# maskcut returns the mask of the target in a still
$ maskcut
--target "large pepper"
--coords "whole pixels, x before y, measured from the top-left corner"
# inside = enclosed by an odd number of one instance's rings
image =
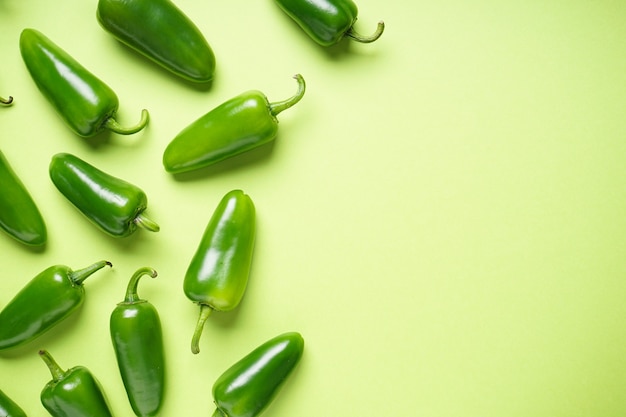
[[[193,353],[199,353],[199,342],[205,322],[213,311],[229,311],[238,306],[244,294],[248,281],[252,259],[255,237],[255,208],[251,198],[240,190],[232,190],[223,197],[210,219],[197,249],[186,272],[183,285],[185,296],[200,306],[200,313],[192,340],[191,348]]]
[[[301,27],[314,41],[323,46],[329,46],[339,43],[345,36],[362,43],[370,43],[378,39],[384,31],[384,21],[379,21],[376,31],[367,37],[356,32],[353,27],[357,19],[358,13],[357,5],[351,0],[276,0],[279,7]]]
[[[13,97],[11,96],[6,97],[8,98],[0,97],[0,104],[5,105],[11,105],[13,102]]]
[[[159,412],[164,395],[165,379],[165,363],[161,323],[157,310],[152,304],[138,296],[137,288],[140,277],[144,275],[157,276],[157,272],[153,268],[139,268],[129,281],[124,301],[120,302],[113,311],[110,318],[110,333],[121,376],[129,401],[134,412],[138,417],[153,416]]]
[[[27,245],[36,246],[41,246],[45,244],[47,240],[47,229],[42,216],[36,204],[23,183],[16,174],[10,165],[4,154],[0,150],[0,228],[4,229],[10,236]]]
[[[46,384],[40,395],[41,403],[53,417],[112,417],[112,413],[102,386],[92,373],[85,366],[76,366],[66,370],[62,369],[46,350],[40,350],[39,355],[48,367],[53,379]]]
[[[154,232],[159,231],[159,226],[144,215],[147,205],[147,197],[144,191],[135,185],[104,172],[74,155],[66,153],[60,153],[53,156],[49,168],[49,174],[52,181],[59,191],[94,224],[106,233],[114,237],[125,237],[131,235],[139,227]]]
[[[105,266],[112,266],[109,261],[99,261],[87,267],[76,271],[65,265],[55,265],[44,270],[28,282],[0,312],[0,350],[6,349],[24,344],[36,338],[75,312],[83,304],[85,297],[84,280]]]
[[[254,417],[260,415],[273,400],[299,361],[303,353],[304,341],[301,335],[296,332],[288,332],[275,337],[264,343],[233,365],[220,376],[213,385],[212,393],[216,408],[213,417]]]
[[[115,116],[119,106],[119,101],[117,96],[111,88],[84,67],[75,59],[39,31],[28,28],[22,31],[19,44],[23,60],[35,83],[44,96],[73,131],[78,135],[84,137],[91,137],[105,130],[110,130],[116,133],[126,135],[138,132],[147,125],[149,116],[147,110],[143,110],[140,122],[136,125],[131,127],[123,127],[116,121]]]
[[[0,417],[25,417],[27,416],[23,409],[14,401],[1,390],[0,391]]]
[[[97,18],[101,26],[115,38],[178,76],[190,81],[200,83],[209,82],[213,78],[215,66],[215,59],[214,54],[205,38],[196,25],[170,0],[99,0],[97,10]]]
[[[275,139],[278,128],[277,115],[300,101],[305,92],[305,82],[302,75],[298,74],[294,76],[298,83],[297,93],[293,97],[280,102],[270,103],[264,94],[255,90],[246,92],[223,103],[189,125],[174,138],[165,149],[163,156],[163,164],[167,172],[174,173],[186,172],[202,168],[265,144]]]

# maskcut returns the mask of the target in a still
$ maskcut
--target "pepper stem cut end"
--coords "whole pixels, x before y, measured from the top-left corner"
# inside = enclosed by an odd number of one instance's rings
[[[134,220],[133,220],[136,225],[141,228],[152,232],[157,232],[160,230],[160,226],[155,222],[145,216],[141,213],[136,216]]]
[[[0,97],[0,103],[4,105],[11,105],[13,102],[13,98],[12,96],[8,96],[8,98]]]
[[[124,302],[128,304],[137,302],[141,300],[137,292],[139,280],[143,275],[149,275],[153,278],[157,278],[157,271],[152,268],[148,267],[144,267],[137,270],[133,275],[129,281],[127,288]]]
[[[200,350],[199,345],[200,338],[202,334],[205,323],[208,318],[211,314],[213,310],[210,306],[205,304],[200,304],[200,313],[195,329],[192,339],[191,346],[191,350],[193,354],[198,354]]]
[[[381,36],[384,31],[385,26],[382,20],[378,22],[377,28],[375,32],[369,36],[364,36],[356,32],[352,26],[346,33],[346,37],[347,36],[358,42],[363,43],[370,43],[375,41]]]
[[[69,275],[72,282],[76,285],[81,285],[85,279],[86,279],[94,273],[99,270],[106,266],[112,267],[112,263],[108,261],[104,260],[103,261],[99,261],[85,268],[75,271],[71,271]]]
[[[143,109],[141,113],[141,118],[138,124],[134,126],[128,127],[124,127],[119,124],[113,117],[107,119],[104,125],[105,128],[114,132],[115,133],[123,135],[128,135],[136,133],[143,129],[148,123],[149,119],[149,114],[147,110]]]
[[[64,377],[65,372],[57,363],[54,359],[49,353],[48,351],[41,349],[38,353],[45,363],[49,369],[51,373],[54,382],[58,382],[60,380]]]
[[[270,112],[274,117],[283,111],[291,107],[297,103],[301,100],[305,92],[306,88],[306,84],[304,79],[301,74],[296,74],[292,77],[297,80],[298,84],[298,89],[295,95],[286,100],[268,104]]]

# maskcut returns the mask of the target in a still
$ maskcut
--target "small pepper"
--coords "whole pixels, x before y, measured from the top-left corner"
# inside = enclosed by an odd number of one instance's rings
[[[384,31],[384,21],[379,21],[376,31],[371,36],[364,36],[356,32],[353,27],[357,19],[358,13],[357,5],[351,0],[276,0],[278,6],[302,28],[314,41],[323,46],[329,46],[339,43],[345,36],[362,43],[371,43],[378,39]]]
[[[163,156],[163,165],[168,173],[182,173],[202,168],[265,144],[275,139],[278,128],[277,115],[300,101],[305,92],[305,82],[302,75],[298,74],[294,76],[298,83],[297,93],[293,97],[280,102],[270,103],[265,95],[259,91],[248,91],[223,103],[189,125],[174,138],[165,149]]]
[[[191,349],[194,354],[199,353],[199,342],[205,322],[213,310],[226,312],[234,309],[240,303],[247,285],[252,259],[255,237],[255,208],[251,198],[240,190],[233,190],[226,194],[219,203],[208,223],[199,245],[186,272],[183,284],[184,292],[187,298],[200,305],[200,313],[192,339]]]
[[[0,391],[0,417],[25,417],[27,416],[23,409],[1,390]]]
[[[24,344],[36,338],[78,310],[83,303],[85,298],[84,280],[105,266],[112,266],[109,261],[99,261],[87,267],[76,271],[65,265],[55,265],[44,270],[28,282],[0,312],[0,350],[6,349]]]
[[[157,272],[151,268],[145,267],[137,270],[128,283],[125,299],[117,305],[110,317],[110,333],[120,372],[129,401],[134,412],[138,417],[153,416],[157,414],[161,407],[164,394],[165,380],[165,363],[161,323],[157,310],[152,304],[138,296],[137,288],[140,277],[144,275],[157,276]]]
[[[8,98],[0,97],[0,104],[7,106],[12,104],[13,102],[13,98],[12,96],[8,96]]]
[[[296,332],[288,332],[275,337],[262,344],[223,373],[214,383],[212,391],[216,409],[212,417],[254,417],[260,415],[273,400],[299,361],[303,353],[304,341],[301,335]]]
[[[42,216],[35,202],[22,182],[13,170],[4,154],[0,150],[0,228],[4,229],[8,234],[17,240],[27,245],[34,246],[41,246],[45,244],[47,240],[47,229]]]
[[[141,130],[147,125],[149,116],[147,110],[143,110],[140,122],[136,126],[128,127],[123,127],[116,121],[115,116],[119,106],[118,97],[112,89],[84,67],[71,56],[39,31],[27,28],[22,31],[19,45],[23,60],[35,83],[44,96],[73,131],[78,135],[84,137],[91,137],[105,130],[109,130],[122,135],[133,134]]]
[[[115,38],[119,41],[150,59],[183,79],[198,83],[205,83],[213,79],[215,65],[215,59],[214,54],[205,38],[196,25],[170,0],[99,0],[97,10],[97,18],[101,26]]]
[[[39,355],[48,367],[53,379],[46,384],[40,395],[41,403],[53,417],[112,417],[112,413],[101,384],[85,366],[76,366],[64,371],[46,350],[40,350]]]
[[[53,156],[49,168],[49,174],[52,181],[58,190],[95,225],[103,231],[113,237],[125,237],[131,235],[139,227],[154,232],[159,231],[159,226],[144,215],[147,205],[147,196],[140,188],[121,179],[104,172],[74,155],[66,153],[60,153]]]

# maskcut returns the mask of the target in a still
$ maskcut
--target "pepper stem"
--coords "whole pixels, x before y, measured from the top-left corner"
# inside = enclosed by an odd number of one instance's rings
[[[376,41],[382,34],[384,30],[385,26],[383,21],[379,21],[375,32],[369,36],[364,36],[359,34],[355,31],[352,26],[346,33],[346,37],[347,36],[358,42],[363,43],[370,43]]]
[[[128,127],[124,127],[119,124],[113,117],[108,118],[104,124],[105,128],[122,135],[128,135],[136,133],[143,129],[148,123],[149,119],[149,114],[147,110],[143,109],[141,114],[141,118],[138,124],[134,126]]]
[[[12,104],[13,100],[13,98],[14,97],[10,96],[9,97],[5,99],[4,97],[0,97],[0,103],[4,105],[8,105]]]
[[[152,268],[148,267],[144,267],[137,270],[133,275],[129,281],[126,292],[124,303],[129,304],[135,303],[141,301],[141,300],[137,293],[138,284],[141,277],[145,275],[149,275],[153,278],[157,278],[157,271]]]
[[[95,263],[85,268],[75,271],[70,271],[69,276],[70,280],[76,285],[81,285],[85,279],[92,275],[95,272],[106,266],[112,267],[111,262],[103,260]]]
[[[57,363],[51,355],[47,351],[42,349],[38,352],[40,356],[48,367],[51,373],[54,383],[59,381],[65,376],[65,372]]]
[[[200,313],[195,329],[192,339],[191,346],[191,350],[193,354],[198,354],[200,350],[199,347],[199,343],[202,332],[206,321],[211,314],[213,310],[210,306],[205,304],[200,304]]]
[[[301,100],[305,92],[306,88],[306,84],[304,79],[301,74],[296,74],[292,77],[297,80],[298,84],[298,89],[295,95],[290,98],[286,100],[268,104],[270,112],[273,116],[277,116],[281,112],[291,107],[297,103]]]
[[[135,218],[133,221],[137,226],[143,229],[153,232],[157,232],[160,230],[160,226],[157,223],[143,215],[143,213],[139,213]]]

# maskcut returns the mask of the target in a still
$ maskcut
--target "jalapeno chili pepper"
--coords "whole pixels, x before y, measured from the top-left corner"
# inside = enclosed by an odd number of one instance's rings
[[[11,105],[13,102],[13,97],[11,96],[6,97],[8,98],[0,97],[0,104],[5,105]]]
[[[161,407],[164,394],[165,380],[165,365],[161,323],[157,310],[152,304],[138,296],[137,288],[140,277],[144,275],[157,276],[157,272],[151,268],[146,267],[138,269],[129,281],[124,301],[120,302],[111,314],[110,321],[110,333],[120,372],[127,395],[134,413],[139,417],[156,415]]]
[[[119,99],[111,88],[84,67],[75,59],[39,31],[27,28],[22,31],[20,38],[20,49],[23,60],[34,81],[38,88],[70,128],[78,135],[84,137],[90,137],[107,130],[126,135],[138,132],[147,125],[149,116],[147,110],[143,110],[140,122],[136,126],[128,127],[123,127],[116,121],[115,116],[119,106]]]
[[[170,0],[99,0],[97,10],[97,18],[101,26],[115,38],[119,41],[145,56],[178,76],[190,81],[200,83],[209,82],[213,78],[215,66],[215,59],[214,54],[205,38],[196,25]]]
[[[85,366],[76,366],[66,370],[62,369],[48,351],[40,350],[39,355],[48,367],[53,379],[46,384],[40,395],[41,403],[53,417],[111,417],[112,413],[101,384]]]
[[[0,417],[26,417],[26,414],[23,409],[1,390],[0,391]]]
[[[357,5],[351,0],[275,0],[279,7],[301,27],[314,41],[323,46],[329,46],[339,43],[345,36],[362,43],[370,43],[378,39],[384,31],[384,21],[379,21],[376,31],[372,35],[364,36],[356,32],[353,26],[357,19],[358,11]]]
[[[76,311],[83,304],[85,297],[84,280],[105,266],[112,266],[109,261],[99,261],[87,267],[76,271],[65,265],[51,266],[40,273],[28,282],[0,312],[0,350],[6,349],[27,343],[44,333]]]
[[[300,101],[305,92],[305,82],[302,75],[298,74],[294,76],[298,83],[297,93],[292,97],[286,100],[274,103],[269,103],[267,97],[259,91],[248,91],[218,106],[189,125],[174,138],[165,149],[163,156],[163,164],[167,172],[174,173],[180,173],[199,169],[265,144],[275,139],[278,128],[277,115]]]
[[[52,181],[58,190],[95,225],[103,231],[113,237],[126,237],[135,232],[138,227],[154,232],[159,231],[159,226],[144,215],[147,205],[147,197],[144,191],[135,185],[104,172],[83,160],[71,154],[65,153],[60,153],[53,156],[49,168],[49,174]]]
[[[36,246],[41,246],[45,244],[47,240],[47,229],[42,216],[36,204],[22,182],[13,170],[4,154],[0,150],[0,228],[4,229],[8,234],[17,240],[27,245]]]
[[[252,259],[255,237],[255,208],[251,198],[240,190],[233,190],[226,194],[219,203],[208,223],[198,247],[186,272],[183,285],[184,292],[187,298],[200,305],[200,313],[193,336],[191,347],[193,353],[199,353],[199,342],[205,322],[213,310],[222,311],[229,311],[238,306],[244,294],[247,285]]]
[[[273,400],[289,376],[300,360],[304,349],[304,340],[298,332],[288,332],[275,337],[264,343],[233,365],[220,376],[213,385],[213,397],[216,407],[213,417],[254,417],[260,415]]]

